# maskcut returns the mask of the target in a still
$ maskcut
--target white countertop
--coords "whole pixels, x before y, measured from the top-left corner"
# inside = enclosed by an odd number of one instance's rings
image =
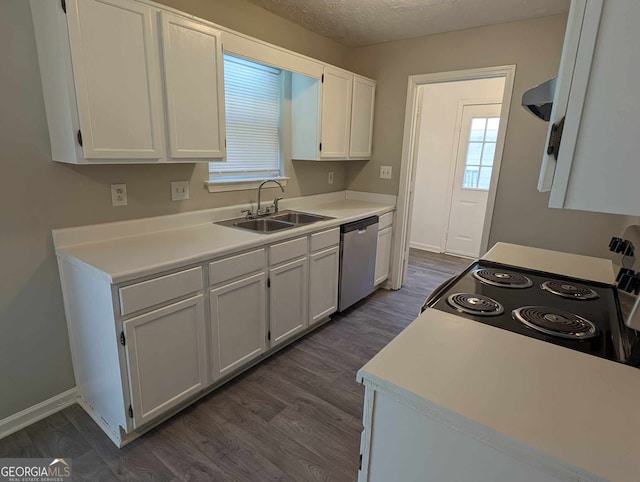
[[[505,243],[498,243],[484,255],[482,259],[541,271],[609,284],[615,284],[614,266],[611,260],[554,251]]]
[[[640,443],[640,370],[534,339],[433,309],[428,309],[358,372],[358,378],[378,389],[385,389],[424,407],[426,412],[482,441],[517,457],[530,457],[552,469],[560,465],[578,476],[573,480],[596,480],[627,481],[640,479],[640,456],[636,453]],[[500,244],[488,253],[486,259],[553,272],[566,268],[563,274],[607,282],[610,265],[595,258],[580,257],[513,245]]]
[[[56,253],[60,256],[95,270],[108,281],[115,284],[126,281],[197,263],[223,255],[273,243],[308,233],[332,228],[351,221],[374,215],[380,215],[393,210],[395,206],[356,200],[347,199],[314,206],[307,206],[303,211],[336,218],[270,234],[262,234],[240,229],[221,226],[211,222],[144,234],[57,248]]]

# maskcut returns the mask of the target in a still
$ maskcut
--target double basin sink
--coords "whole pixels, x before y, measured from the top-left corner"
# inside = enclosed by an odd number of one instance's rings
[[[238,228],[265,234],[279,231],[330,219],[335,219],[330,217],[295,211],[287,210],[258,218],[252,219],[244,217],[218,222],[216,224],[224,226]]]

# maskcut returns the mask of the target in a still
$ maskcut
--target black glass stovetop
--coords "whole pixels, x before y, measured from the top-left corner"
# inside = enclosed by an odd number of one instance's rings
[[[624,363],[627,359],[626,328],[623,324],[617,292],[614,286],[540,272],[481,260],[474,263],[455,279],[443,286],[428,299],[423,309],[432,308],[550,343],[611,360]],[[514,318],[511,312],[525,306],[541,306],[558,309],[578,315],[590,321],[598,327],[599,334],[593,338],[578,340],[566,339],[536,331]],[[496,316],[482,316],[462,312],[450,305],[447,300],[452,294],[469,293],[487,296],[504,306],[504,312]],[[510,288],[486,284],[476,279],[472,274],[474,270],[481,267],[495,269],[509,273],[520,274],[530,279],[533,283],[529,288]],[[576,285],[590,288],[598,294],[597,299],[581,300],[564,298],[542,289],[540,285],[549,280],[565,281]]]

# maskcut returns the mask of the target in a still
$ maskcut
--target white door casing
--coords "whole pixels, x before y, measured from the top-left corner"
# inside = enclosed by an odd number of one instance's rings
[[[392,253],[390,280],[390,289],[399,289],[406,280],[410,238],[410,218],[412,210],[413,184],[415,180],[415,149],[417,144],[418,126],[417,112],[420,102],[418,86],[427,84],[450,81],[500,77],[505,77],[505,86],[502,105],[501,120],[491,185],[487,207],[481,245],[481,252],[485,253],[488,248],[489,234],[495,202],[497,181],[499,176],[505,137],[514,86],[516,69],[515,65],[502,66],[409,76],[408,81],[400,175],[400,184],[397,203],[396,227],[393,237],[393,246],[399,246]]]
[[[451,199],[451,203],[445,248],[445,253],[473,257],[478,257],[480,253],[481,242],[493,164],[495,156],[495,146],[497,142],[497,128],[495,138],[489,143],[484,143],[482,136],[479,142],[470,143],[470,138],[474,121],[479,123],[486,122],[486,119],[499,119],[501,110],[501,104],[480,104],[476,105],[464,105],[463,111],[455,165],[455,172]],[[467,159],[475,153],[470,153],[471,145],[479,149],[478,155],[484,157],[477,162],[487,162],[490,157],[490,166],[479,167],[478,175],[469,176],[469,180],[475,187],[464,186],[465,176],[476,171],[467,171]],[[485,180],[486,184],[482,186],[482,175],[486,171],[489,177]],[[494,149],[489,151],[488,147],[493,145]]]
[[[160,83],[159,50],[156,39],[156,23],[153,9],[141,3],[122,0],[68,0],[67,4],[68,26],[84,156],[88,159],[160,159],[163,154],[163,107]]]
[[[199,22],[165,12],[161,12],[160,17],[164,79],[168,125],[169,155],[174,158],[223,158],[226,154],[225,137],[224,66],[220,31]]]
[[[211,374],[212,382],[216,380],[249,362],[264,352],[266,348],[266,328],[267,324],[266,309],[266,274],[262,272],[214,289],[210,291],[211,335],[212,342],[211,361]]]
[[[271,335],[271,347],[277,346],[288,338],[305,329],[308,325],[308,270],[309,262],[307,256],[287,263],[269,270],[270,286],[269,327]]]
[[[203,294],[147,313],[124,322],[123,327],[126,341],[125,345],[133,411],[134,428],[139,427],[164,413],[205,388],[207,381],[207,346]]]
[[[351,121],[352,84],[353,75],[345,71],[327,66],[324,70],[324,79],[322,85],[321,141],[322,147],[320,154],[320,158],[329,158],[346,159],[349,154],[350,129]]]

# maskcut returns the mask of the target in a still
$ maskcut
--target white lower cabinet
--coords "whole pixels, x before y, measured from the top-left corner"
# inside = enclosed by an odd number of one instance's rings
[[[308,257],[306,256],[273,268],[269,269],[270,287],[270,307],[269,311],[270,317],[270,333],[271,347],[277,346],[304,329],[308,326],[308,268],[309,264]]]
[[[311,325],[316,323],[327,317],[337,311],[338,299],[339,255],[339,245],[316,253],[310,255],[309,309],[309,324]]]
[[[375,285],[379,285],[387,279],[389,274],[391,252],[392,240],[392,227],[390,226],[378,232],[378,238],[374,282]]]
[[[206,338],[204,303],[203,294],[188,299],[131,319],[123,323],[127,364],[132,399],[133,425],[138,427],[154,419],[193,395],[204,389],[208,379],[207,373]]]
[[[262,272],[210,290],[211,332],[211,377],[214,381],[247,363],[263,353],[266,348],[266,328],[267,324],[266,307],[266,274]]]

